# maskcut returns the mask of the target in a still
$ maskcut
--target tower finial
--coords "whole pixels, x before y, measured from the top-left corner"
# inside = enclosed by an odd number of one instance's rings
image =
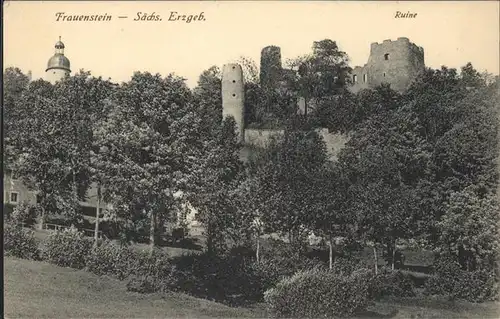
[[[59,41],[61,41],[61,36],[59,36]]]

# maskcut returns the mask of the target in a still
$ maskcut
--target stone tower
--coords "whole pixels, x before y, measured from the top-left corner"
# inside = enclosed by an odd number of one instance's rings
[[[282,74],[281,51],[280,47],[274,46],[268,46],[263,48],[261,52],[260,67],[260,84],[264,87],[270,87],[277,86],[281,80]]]
[[[68,58],[64,54],[64,47],[65,49],[64,43],[61,42],[61,38],[59,36],[59,41],[55,45],[55,53],[49,60],[47,66],[46,73],[46,77],[45,75],[46,80],[53,84],[62,79],[71,72],[70,67],[70,62]]]
[[[223,117],[232,116],[236,123],[236,129],[238,134],[238,138],[240,142],[244,141],[244,88],[244,84],[242,67],[238,64],[227,64],[223,66],[222,75],[222,97]]]
[[[384,40],[383,43],[371,43],[370,54],[367,64],[362,67],[355,67],[352,72],[352,76],[351,81],[353,82],[352,91],[356,92],[362,89],[367,88],[375,87],[383,83],[390,84],[391,88],[400,92],[404,91],[421,71],[425,69],[424,52],[423,48],[411,43],[409,39],[404,37],[400,37],[396,41]]]

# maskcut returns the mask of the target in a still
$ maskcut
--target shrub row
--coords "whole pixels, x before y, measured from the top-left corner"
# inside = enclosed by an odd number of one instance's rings
[[[4,226],[4,250],[6,255],[29,259],[43,259],[60,266],[84,269],[98,275],[108,275],[127,282],[128,290],[143,293],[173,291],[181,291],[195,296],[232,304],[238,304],[265,300],[273,314],[280,316],[346,315],[351,311],[362,309],[367,300],[378,299],[389,296],[412,297],[416,295],[414,286],[409,276],[399,271],[383,269],[376,275],[369,269],[349,259],[337,258],[332,271],[324,269],[320,264],[297,253],[293,254],[282,247],[275,247],[276,251],[267,251],[259,263],[253,261],[250,254],[231,252],[222,257],[213,257],[206,254],[182,256],[171,258],[159,250],[154,253],[139,251],[107,241],[94,246],[92,241],[74,229],[51,233],[44,242],[43,252],[39,251],[33,232],[24,229],[10,220]],[[479,302],[495,298],[498,286],[495,273],[483,271],[470,272],[462,270],[458,264],[448,259],[437,264],[434,276],[427,280],[425,290],[427,294],[447,295],[452,299],[462,299]],[[318,298],[320,305],[316,304],[310,300]]]

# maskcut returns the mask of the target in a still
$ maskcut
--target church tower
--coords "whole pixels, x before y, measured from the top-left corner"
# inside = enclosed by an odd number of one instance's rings
[[[46,73],[46,77],[45,75],[46,80],[53,84],[62,79],[71,72],[70,67],[70,62],[68,58],[64,56],[64,49],[65,47],[63,42],[61,42],[61,37],[59,37],[59,41],[55,45],[55,53],[49,60],[47,66]]]

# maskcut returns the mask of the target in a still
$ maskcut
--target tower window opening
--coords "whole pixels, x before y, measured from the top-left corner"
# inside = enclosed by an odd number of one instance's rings
[[[235,83],[237,81],[233,80],[232,79],[232,83]]]
[[[385,60],[389,60],[389,55],[387,52],[385,55],[384,53],[384,58]]]
[[[386,73],[383,73],[383,77],[387,76],[386,75]]]
[[[357,75],[353,75],[353,82],[356,83],[357,83]]]
[[[363,77],[364,84],[365,83],[367,82],[367,74],[364,74]]]
[[[236,97],[236,94],[232,94],[233,97]]]

